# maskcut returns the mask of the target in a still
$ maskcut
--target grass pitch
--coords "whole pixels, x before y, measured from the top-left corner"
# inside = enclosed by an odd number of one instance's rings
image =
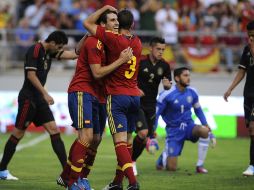
[[[249,160],[249,139],[217,139],[217,147],[209,150],[205,165],[209,172],[207,175],[195,174],[195,165],[197,158],[197,144],[186,142],[183,152],[178,163],[179,168],[177,172],[171,173],[164,171],[157,171],[155,168],[155,163],[164,145],[164,139],[159,139],[160,147],[160,151],[153,155],[149,155],[145,150],[137,163],[139,174],[138,179],[142,190],[219,190],[254,190],[254,177],[244,177],[240,174],[247,168]],[[65,188],[57,186],[55,180],[61,171],[60,165],[51,147],[49,138],[36,145],[23,149],[15,154],[8,168],[12,174],[18,177],[20,181],[8,181],[0,180],[0,190],[60,190]],[[89,177],[91,185],[95,190],[100,190],[113,179],[116,163],[115,155],[111,137],[105,137],[98,151],[94,168]],[[69,136],[62,134],[66,147],[67,151],[75,138],[74,135]],[[26,143],[33,139],[37,138],[39,134],[28,134],[21,140],[20,144]],[[0,155],[2,151],[9,134],[0,134]],[[127,182],[124,183],[126,188]]]

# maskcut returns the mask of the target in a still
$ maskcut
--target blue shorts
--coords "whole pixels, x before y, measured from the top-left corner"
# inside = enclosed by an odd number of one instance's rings
[[[103,133],[105,128],[106,122],[107,117],[106,104],[99,103],[99,128],[97,128],[95,129],[94,127],[93,134],[100,134],[101,137]]]
[[[139,107],[140,105],[140,97],[138,96],[115,95],[114,95],[109,95],[107,98],[107,106],[108,122],[111,134],[113,135],[113,134],[121,132],[126,132],[130,133],[134,131],[135,131],[135,124],[137,119]]]
[[[197,142],[199,138],[200,137],[193,136],[192,133],[193,128],[197,125],[193,123],[195,122],[183,122],[177,127],[172,127],[168,126],[166,127],[166,131],[167,135],[165,145],[165,150],[167,154],[167,156],[171,157],[175,157],[181,155],[182,150],[184,145],[185,140],[188,140],[193,142]]]
[[[68,103],[69,111],[71,118],[73,122],[72,126],[76,129],[91,128],[95,129],[93,130],[95,131],[99,131],[99,121],[98,117],[99,109],[99,103],[96,97],[95,97],[90,94],[82,92],[73,92],[68,94]]]

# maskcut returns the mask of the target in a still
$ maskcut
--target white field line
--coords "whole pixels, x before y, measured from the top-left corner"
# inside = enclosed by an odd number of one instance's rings
[[[22,151],[20,150],[31,147],[43,141],[48,138],[49,138],[49,137],[48,133],[45,133],[31,140],[26,143],[18,145],[16,148],[16,152],[18,151]],[[2,159],[3,153],[0,154],[0,159]]]

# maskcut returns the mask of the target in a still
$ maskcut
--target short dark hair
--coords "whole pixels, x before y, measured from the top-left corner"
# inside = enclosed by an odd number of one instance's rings
[[[68,39],[66,35],[63,31],[58,30],[56,31],[55,31],[49,34],[49,35],[45,41],[46,42],[48,43],[52,41],[56,43],[57,44],[66,44],[68,43]]]
[[[183,71],[187,70],[190,71],[190,69],[186,67],[179,67],[181,68],[176,68],[173,73],[174,75],[174,79],[175,81],[175,77],[179,76],[178,77],[183,73]]]
[[[107,22],[107,15],[112,13],[117,15],[117,12],[113,11],[108,9],[109,10],[104,11],[100,16],[96,22],[97,25],[100,25],[102,23],[106,24]]]
[[[165,44],[165,39],[160,37],[153,37],[150,41],[149,45],[152,46],[156,45],[157,43],[164,44]]]
[[[118,14],[119,29],[124,29],[128,30],[132,27],[134,20],[134,18],[132,14],[129,10],[125,9],[121,11]]]
[[[251,21],[247,24],[246,28],[248,31],[253,30],[254,30],[254,20],[252,21]]]

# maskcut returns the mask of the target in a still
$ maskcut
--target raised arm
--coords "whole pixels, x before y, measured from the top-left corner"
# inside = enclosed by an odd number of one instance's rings
[[[232,83],[229,87],[228,90],[224,93],[224,97],[223,95],[225,101],[228,101],[228,97],[232,94],[231,93],[235,87],[239,84],[244,77],[245,75],[245,70],[243,69],[239,69]]]
[[[77,44],[75,48],[75,52],[78,56],[79,55],[82,47],[85,39],[89,36],[89,33],[86,33],[82,38]]]
[[[73,59],[77,59],[79,55],[81,49],[83,45],[85,39],[87,38],[88,34],[89,33],[85,34],[82,38],[77,44],[75,48],[75,50],[60,50],[56,56],[56,58],[60,60],[61,59],[66,59],[64,60]]]
[[[83,25],[89,32],[90,33],[93,35],[95,35],[96,34],[97,26],[96,22],[99,18],[101,14],[105,11],[109,9],[110,10],[114,11],[118,12],[117,11],[114,7],[107,5],[103,7],[92,14],[88,16],[88,18],[84,20]]]

